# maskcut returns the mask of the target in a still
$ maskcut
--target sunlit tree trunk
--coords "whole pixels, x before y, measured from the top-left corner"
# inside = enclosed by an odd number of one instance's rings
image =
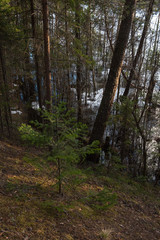
[[[46,107],[49,112],[51,109],[52,98],[51,89],[51,75],[50,58],[50,44],[49,29],[49,25],[48,20],[49,16],[48,9],[48,1],[46,0],[42,0],[42,4],[43,20],[43,26],[44,44],[44,55],[45,73],[45,95]]]
[[[109,74],[107,83],[106,84],[103,96],[93,128],[90,138],[90,143],[94,141],[95,140],[99,140],[101,145],[103,138],[103,137],[106,126],[106,123],[109,117],[114,98],[118,86],[124,55],[128,40],[132,22],[134,9],[135,8],[136,0],[126,0],[124,6],[124,8],[122,18],[118,35],[114,50]],[[94,157],[95,158],[90,160],[97,162],[99,158],[94,156]]]

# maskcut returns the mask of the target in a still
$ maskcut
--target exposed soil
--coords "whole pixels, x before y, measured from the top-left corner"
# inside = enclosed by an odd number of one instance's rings
[[[114,178],[112,183],[108,182],[108,187],[116,193],[118,197],[116,205],[104,211],[98,212],[94,211],[89,205],[81,201],[81,197],[83,197],[86,191],[93,189],[101,189],[105,185],[101,178],[92,177],[76,189],[68,189],[62,197],[58,195],[54,186],[56,182],[53,171],[54,165],[51,172],[48,168],[39,170],[36,166],[28,161],[24,156],[38,156],[42,153],[35,148],[28,149],[24,147],[15,145],[8,142],[0,141],[0,239],[19,240],[40,240],[38,239],[47,240],[95,240],[102,239],[125,240],[160,240],[160,190],[159,186],[156,187],[148,186],[143,189],[144,193],[134,193],[134,187],[129,183],[122,186],[116,185],[116,179]]]

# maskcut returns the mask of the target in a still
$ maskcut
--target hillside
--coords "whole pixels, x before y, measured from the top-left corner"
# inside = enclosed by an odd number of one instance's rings
[[[0,141],[0,239],[18,240],[77,240],[96,240],[100,239],[127,240],[160,240],[160,186],[154,187],[147,183],[137,182],[116,170],[107,173],[104,167],[95,165],[88,169],[79,169],[80,173],[79,178],[81,181],[75,183],[73,179],[68,178],[67,183],[63,188],[63,196],[59,196],[57,192],[56,179],[56,165],[45,162],[45,154],[39,150],[34,148],[28,148],[20,145],[4,141]]]

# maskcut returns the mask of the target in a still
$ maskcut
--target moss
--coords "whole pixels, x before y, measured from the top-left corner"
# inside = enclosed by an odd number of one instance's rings
[[[88,218],[89,218],[94,215],[94,212],[92,208],[87,205],[82,203],[83,202],[78,201],[74,201],[73,203],[72,201],[72,204],[68,206],[68,212],[69,210],[70,214],[75,215],[77,215],[77,212],[79,215],[83,215],[83,217]]]
[[[57,201],[49,200],[50,199],[43,201],[39,202],[41,201],[39,201],[35,203],[36,205],[39,209],[41,211],[49,216],[56,217],[61,217],[65,216],[65,211],[66,213],[67,206],[64,205],[66,204],[55,202]]]

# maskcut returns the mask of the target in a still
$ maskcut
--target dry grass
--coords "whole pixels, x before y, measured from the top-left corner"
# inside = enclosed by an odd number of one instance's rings
[[[102,229],[102,233],[101,231],[100,236],[103,240],[111,240],[111,236],[112,238],[111,234],[113,233],[113,230],[111,229]]]

